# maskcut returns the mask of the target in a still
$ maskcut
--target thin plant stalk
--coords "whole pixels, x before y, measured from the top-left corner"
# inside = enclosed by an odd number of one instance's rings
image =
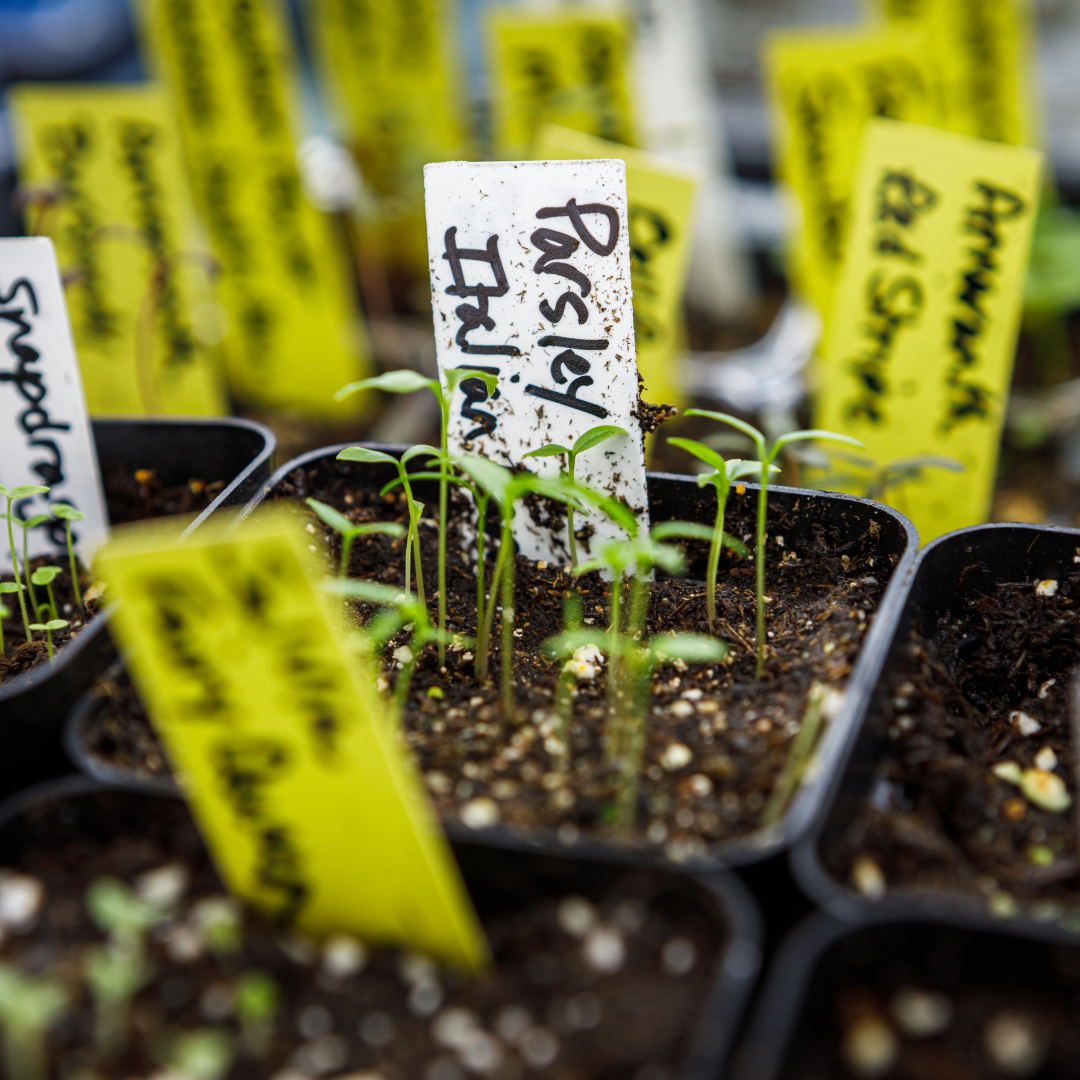
[[[73,544],[71,529],[71,521],[65,518],[66,541],[72,585],[77,606],[81,609],[83,602],[79,582],[79,578]]]
[[[12,498],[9,494],[7,498],[7,525],[9,540],[9,546],[15,579],[19,587],[17,591],[26,638],[28,643],[32,640],[23,582],[19,570],[14,541],[12,522]]]
[[[515,615],[514,608],[514,588],[516,573],[516,559],[513,553],[512,515],[504,521],[502,542],[508,553],[502,567],[502,618],[501,622],[502,634],[502,655],[501,659],[502,675],[502,694],[504,715],[508,720],[512,718],[514,709],[513,674],[513,639]]]
[[[29,567],[28,552],[28,545],[29,523],[25,522],[22,524],[23,536],[23,571],[26,581],[31,609],[36,613],[38,605]]]

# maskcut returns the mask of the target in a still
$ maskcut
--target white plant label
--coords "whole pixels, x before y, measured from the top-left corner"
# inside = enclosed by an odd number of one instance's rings
[[[536,162],[444,162],[425,166],[426,213],[437,357],[441,371],[468,366],[498,375],[498,388],[489,396],[481,379],[465,380],[453,405],[449,433],[451,448],[547,476],[566,466],[562,457],[523,460],[524,453],[551,443],[567,446],[598,424],[618,425],[628,431],[581,454],[576,464],[576,480],[624,500],[648,528],[648,509],[634,337],[624,162],[604,159]],[[515,536],[522,554],[537,560],[569,562],[565,518],[544,522],[538,512],[521,509],[515,522]],[[625,535],[602,515],[575,518],[580,557],[597,541]]]
[[[50,493],[17,500],[12,512],[23,521],[49,512],[50,503],[69,503],[86,516],[71,526],[78,550],[85,556],[104,539],[108,523],[96,452],[91,432],[54,245],[48,238],[0,238],[0,483],[10,489],[26,485],[47,485]],[[27,548],[31,557],[66,552],[65,522],[55,519],[30,531]],[[9,544],[0,542],[0,565],[11,571]],[[14,536],[21,561],[22,531],[16,526]],[[6,509],[6,500],[0,500],[0,513]],[[6,542],[6,520],[1,531]]]

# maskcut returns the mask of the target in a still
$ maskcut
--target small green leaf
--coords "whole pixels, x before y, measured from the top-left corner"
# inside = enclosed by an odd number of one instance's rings
[[[383,534],[395,537],[405,536],[406,530],[404,526],[396,522],[375,522],[373,523],[366,523],[354,526],[352,530],[353,535],[358,536],[373,534]]]
[[[566,631],[546,640],[542,646],[542,651],[547,655],[562,658],[570,658],[575,650],[586,645],[594,645],[606,654],[611,646],[611,636],[601,630],[584,628],[576,630]]]
[[[575,454],[579,454],[615,436],[628,434],[626,430],[616,425],[597,425],[585,432],[575,441],[573,449]]]
[[[464,367],[453,369],[444,369],[444,374],[449,392],[453,394],[464,380],[472,378],[480,379],[485,385],[488,394],[493,393],[498,386],[498,376],[475,369]]]
[[[50,490],[48,486],[34,485],[22,485],[11,490],[10,494],[13,499],[19,499],[40,494],[47,494]]]
[[[346,448],[337,455],[337,460],[352,461],[366,463],[387,463],[397,467],[398,459],[379,451],[357,446]]]
[[[710,465],[720,473],[726,475],[726,462],[722,455],[712,448],[698,441],[682,438],[668,438],[668,443],[682,449]]]
[[[714,528],[700,523],[677,521],[666,521],[658,524],[652,528],[650,535],[654,541],[660,541],[675,537],[711,541],[714,534]]]
[[[18,582],[0,582],[0,594],[13,593],[17,593],[24,590],[25,586]]]
[[[637,535],[639,524],[638,520],[632,509],[623,502],[613,497],[602,500],[598,508],[613,522],[621,528],[632,538]]]
[[[353,523],[337,510],[313,498],[307,498],[305,502],[323,522],[340,534],[344,535],[350,533],[354,528]]]
[[[733,459],[726,462],[726,473],[730,482],[750,477],[759,477],[763,468],[760,461],[749,461],[738,459]],[[769,474],[782,472],[780,468],[771,464],[767,466]]]
[[[0,602],[0,620],[5,620],[11,617],[13,611],[6,605]]]
[[[50,508],[54,516],[63,520],[74,521],[84,520],[85,515],[69,504],[65,503],[54,503]]]
[[[765,457],[766,450],[765,437],[760,431],[745,421],[731,415],[708,410],[689,409],[682,415],[689,416],[700,416],[718,421],[729,425],[749,436],[753,441],[758,450],[761,457]]]
[[[441,456],[441,452],[436,448],[425,444],[417,444],[406,450],[402,455],[400,459],[403,465],[415,457],[426,454],[438,458]]]
[[[779,437],[774,444],[768,456],[769,461],[774,460],[778,452],[784,447],[798,441],[810,441],[814,440],[841,443],[862,450],[866,449],[862,442],[852,437],[842,434],[820,429],[810,429],[787,433]]]
[[[55,619],[45,623],[33,623],[28,626],[32,630],[47,632],[53,632],[64,628],[70,625],[68,620],[59,619]]]
[[[371,378],[351,383],[336,392],[335,400],[340,401],[355,393],[371,389],[377,389],[399,394],[412,393],[422,389],[427,389],[435,391],[441,390],[437,381],[429,379],[410,369],[399,369]]]
[[[458,461],[459,466],[479,487],[488,492],[501,504],[505,504],[508,489],[514,478],[509,470],[487,459],[467,454]]]
[[[338,579],[325,580],[319,587],[328,594],[356,599],[370,603],[391,607],[396,607],[419,604],[414,594],[404,592],[401,588],[355,579]]]
[[[567,447],[557,444],[548,444],[544,446],[526,453],[521,456],[524,458],[543,458],[557,456],[563,454],[567,454],[571,452]]]
[[[650,650],[662,661],[680,659],[688,663],[703,663],[723,660],[729,651],[729,646],[724,642],[710,636],[693,634],[676,634],[650,640]]]
[[[722,546],[727,548],[733,551],[741,557],[745,558],[749,558],[752,553],[748,546],[740,540],[724,532],[721,542]]]
[[[51,566],[36,568],[31,577],[32,584],[42,586],[50,584],[62,572],[60,568]]]

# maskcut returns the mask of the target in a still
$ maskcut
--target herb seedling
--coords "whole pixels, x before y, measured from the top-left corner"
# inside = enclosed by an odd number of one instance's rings
[[[282,992],[277,982],[265,971],[253,969],[243,973],[237,981],[235,988],[235,1007],[245,1051],[250,1057],[259,1058],[266,1056],[272,1042],[276,1018],[282,1006]]]
[[[749,555],[748,549],[738,540],[724,533],[726,505],[731,486],[735,481],[757,472],[760,467],[758,463],[738,459],[726,460],[712,448],[694,440],[673,437],[667,441],[685,450],[713,467],[713,472],[699,475],[697,481],[699,487],[711,482],[716,490],[717,510],[714,529],[710,544],[706,578],[709,633],[716,634],[716,581],[722,547],[726,546],[744,557]],[[777,473],[781,470],[772,464],[769,471]]]
[[[312,498],[307,498],[306,503],[323,522],[339,534],[341,538],[341,555],[339,571],[340,578],[347,576],[351,548],[355,540],[360,536],[378,533],[396,537],[405,536],[406,530],[397,522],[374,522],[358,524],[352,522],[342,514],[333,508]]]
[[[28,595],[30,606],[30,610],[36,614],[39,606],[33,586],[37,583],[29,570],[28,545],[28,538],[31,530],[49,521],[49,515],[41,514],[25,520],[15,516],[14,521],[22,530],[23,575],[27,577]]]
[[[489,394],[494,393],[498,378],[488,373],[466,367],[442,371],[447,383],[445,391],[439,379],[431,380],[411,370],[399,370],[349,384],[335,394],[335,400],[340,401],[354,393],[369,389],[380,389],[391,393],[408,394],[423,389],[430,390],[437,399],[440,409],[440,461],[438,570],[439,606],[438,626],[441,634],[446,634],[446,534],[447,527],[449,466],[448,435],[450,411],[453,395],[464,380],[474,378],[484,382]],[[445,658],[445,640],[439,639],[439,661],[441,665]]]
[[[756,679],[761,680],[764,674],[765,652],[765,621],[764,617],[765,575],[764,565],[766,536],[767,496],[770,468],[784,448],[796,442],[817,440],[841,443],[860,449],[866,449],[861,442],[849,436],[824,430],[814,429],[791,432],[779,437],[769,450],[764,434],[748,423],[730,415],[706,410],[688,409],[684,415],[706,417],[729,425],[751,438],[757,450],[760,470],[756,534],[756,578],[757,638]]]
[[[501,534],[500,545],[490,585],[490,592],[482,620],[478,611],[477,652],[482,656],[481,679],[486,679],[488,667],[487,659],[499,586],[502,585],[502,694],[504,714],[508,720],[512,718],[514,701],[512,676],[513,664],[514,598],[516,570],[514,555],[513,525],[516,503],[529,494],[538,494],[569,506],[573,503],[585,513],[587,507],[580,501],[585,490],[563,478],[540,478],[529,472],[515,474],[494,462],[475,456],[463,456],[459,461],[459,467],[470,476],[476,485],[489,493],[499,508],[501,520]]]
[[[576,481],[576,462],[579,455],[617,435],[627,435],[626,430],[616,425],[597,425],[582,434],[570,448],[557,444],[549,444],[524,454],[522,458],[559,456],[565,454],[567,458],[567,468],[565,474],[572,484]],[[567,505],[567,520],[568,542],[571,568],[577,565],[576,539],[574,527],[574,509],[572,505]]]
[[[70,626],[69,620],[59,619],[53,619],[45,623],[30,623],[29,630],[43,632],[46,634],[48,658],[51,664],[54,660],[54,653],[52,633]]]
[[[0,1027],[3,1031],[5,1074],[10,1080],[46,1080],[48,1075],[46,1044],[48,1032],[61,1016],[68,1005],[69,995],[66,989],[52,978],[27,976],[12,964],[0,963]]]
[[[83,603],[79,585],[76,558],[74,552],[71,523],[84,520],[85,515],[67,503],[55,503],[50,507],[55,517],[59,518],[65,522],[66,540],[73,589],[77,606],[81,608]]]
[[[19,569],[15,548],[12,524],[12,510],[13,502],[19,499],[40,494],[47,494],[50,488],[39,485],[23,485],[10,489],[0,484],[0,495],[7,499],[6,514],[8,528],[9,548],[15,580],[20,586],[18,591],[20,607],[27,643],[32,640],[23,582]]]
[[[40,619],[41,611],[47,608],[52,620],[58,620],[60,615],[53,591],[52,583],[61,572],[60,568],[51,566],[37,568],[31,576],[31,585],[44,586],[48,597],[48,604],[36,608],[36,613]]]

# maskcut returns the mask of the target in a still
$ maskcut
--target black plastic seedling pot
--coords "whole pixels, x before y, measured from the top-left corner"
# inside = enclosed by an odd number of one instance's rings
[[[693,877],[676,871],[596,865],[523,853],[508,854],[467,846],[456,851],[466,884],[482,921],[495,915],[512,912],[545,898],[579,895],[595,900],[608,895],[646,896],[677,920],[685,911],[705,920],[723,941],[707,993],[699,1005],[699,1016],[682,1048],[683,1058],[677,1076],[682,1080],[715,1080],[722,1075],[760,965],[760,920],[753,900],[733,874],[718,873]],[[51,851],[75,840],[88,852],[116,838],[130,836],[136,845],[157,798],[101,784],[86,777],[69,777],[36,786],[0,804],[0,867],[18,868],[27,851],[44,847]],[[612,1066],[611,1075],[629,1075],[636,1067],[624,1061]],[[369,1002],[358,1009],[351,1031],[355,1031],[363,1012],[379,1002]],[[663,975],[658,964],[656,993],[662,993]]]
[[[706,857],[693,860],[694,867],[709,869],[759,862],[787,849],[814,823],[828,781],[845,751],[874,680],[901,605],[901,592],[917,552],[917,534],[908,520],[890,508],[864,499],[793,488],[770,488],[770,506],[792,512],[786,530],[794,542],[825,524],[840,527],[853,542],[869,533],[876,536],[874,551],[896,559],[889,583],[847,682],[843,704],[822,736],[801,785],[777,825],[710,848]],[[452,818],[444,822],[452,839],[522,851],[539,851],[585,859],[668,865],[663,849],[622,845],[581,836],[569,844],[552,829],[517,829],[502,825],[473,829]],[[391,466],[341,462],[335,459],[342,445],[309,452],[280,467],[251,501],[245,513],[274,498],[275,489],[296,470],[303,469],[315,490],[321,478],[353,478],[378,487],[396,475]],[[715,494],[711,486],[699,487],[694,477],[650,472],[648,478],[651,521],[686,520],[712,524],[715,517]],[[131,775],[126,780],[76,747],[72,752],[89,773],[109,782],[139,782]],[[76,744],[93,704],[84,700],[73,719],[72,742]],[[432,506],[436,502],[435,485],[425,488],[422,481],[415,486],[416,497]],[[749,483],[738,497],[753,505],[758,488]],[[366,444],[397,455],[404,447]],[[160,789],[160,781],[152,781],[152,789]]]
[[[869,899],[827,869],[841,864],[829,856],[842,850],[843,839],[860,819],[858,815],[876,780],[878,768],[889,745],[889,731],[901,711],[890,695],[914,622],[930,634],[940,616],[953,610],[960,598],[986,592],[998,583],[1061,579],[1073,571],[1080,552],[1080,531],[1030,525],[1000,524],[972,527],[946,535],[927,546],[918,556],[899,620],[891,627],[884,663],[879,665],[872,691],[865,700],[866,711],[844,761],[827,783],[826,808],[817,827],[790,853],[793,870],[801,886],[816,903],[842,920],[855,921],[881,917],[883,910],[896,918],[960,917],[970,925],[1000,924],[980,895],[890,885],[880,899]],[[1010,920],[1035,932],[1070,932],[1054,923],[1053,912],[1048,919],[1034,919],[1022,910],[1010,914]]]
[[[234,418],[194,419],[124,419],[94,419],[93,432],[100,460],[119,462],[133,469],[153,469],[164,486],[179,484],[196,475],[226,482],[226,487],[190,527],[195,528],[219,507],[243,505],[270,474],[276,441],[272,432],[261,424]],[[63,720],[78,698],[116,655],[106,625],[107,616],[99,616],[57,654],[54,664],[43,664],[0,687],[0,796],[71,769],[60,742]]]
[[[879,915],[858,928],[819,912],[805,921],[787,938],[772,966],[729,1074],[732,1080],[809,1080],[820,1077],[897,1076],[933,1080],[1036,1075],[1043,1080],[1071,1080],[1080,1074],[1080,1031],[1076,1024],[1076,1005],[1080,984],[1080,948],[1003,930],[974,929],[960,920],[891,919]],[[1036,1046],[1022,1046],[1013,1017],[1036,1032]],[[1047,1039],[1042,1065],[1029,1059],[1024,1072],[1021,1050],[1037,1056],[1039,1038]],[[1000,1055],[1016,1054],[1011,1071],[990,1057],[996,1051]],[[998,1045],[986,1029],[993,1020],[1004,1023]],[[888,1062],[890,1042],[896,1058]]]

